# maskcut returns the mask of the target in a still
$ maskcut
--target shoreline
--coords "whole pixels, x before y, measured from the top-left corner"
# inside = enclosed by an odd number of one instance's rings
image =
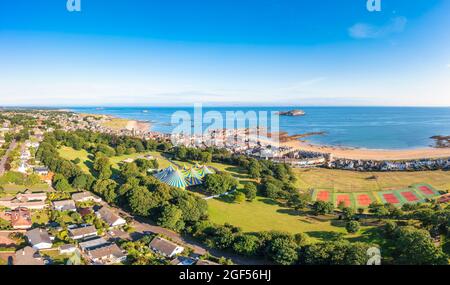
[[[294,139],[289,141],[279,143],[280,146],[289,147],[297,151],[304,151],[321,153],[326,154],[330,154],[335,158],[354,160],[394,161],[400,161],[428,159],[450,158],[450,148],[440,148],[424,147],[413,149],[378,149],[356,148],[341,146],[319,145]],[[107,123],[108,127],[119,129],[134,130],[140,132],[150,132],[152,124],[148,121],[143,121],[123,118],[112,115],[100,114],[91,114],[79,113],[77,114],[100,117],[110,119]]]
[[[335,158],[354,160],[364,160],[387,161],[415,160],[422,159],[429,159],[450,158],[450,148],[436,148],[426,147],[414,149],[395,149],[397,150],[381,149],[349,148],[341,146],[334,146],[316,145],[299,141],[292,141],[279,144],[283,146],[290,147],[296,150],[301,151],[317,152],[319,153],[330,154]]]
[[[107,120],[101,124],[110,128],[119,130],[121,129],[131,131],[135,131],[143,133],[150,132],[152,124],[148,121],[129,119],[107,114],[98,114],[82,113],[74,112],[82,116],[91,117],[95,117],[105,119]]]

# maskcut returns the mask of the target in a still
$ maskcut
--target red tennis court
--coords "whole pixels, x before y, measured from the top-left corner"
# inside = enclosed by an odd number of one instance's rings
[[[360,194],[362,195],[358,195],[357,198],[358,204],[361,206],[369,206],[372,202],[371,198],[368,195],[364,194]]]
[[[320,191],[319,193],[318,191],[317,198],[315,198],[319,201],[329,201],[330,195],[328,191]]]
[[[428,195],[433,195],[434,193],[434,191],[433,190],[426,186],[420,186],[419,189],[423,194]]]
[[[345,207],[349,207],[350,205],[350,199],[349,195],[337,195],[336,200],[337,205],[339,206],[341,203],[342,202],[344,203]]]
[[[393,194],[383,194],[383,196],[387,203],[394,204],[398,204],[399,202],[398,198]]]
[[[410,192],[402,192],[401,195],[409,202],[415,202],[419,200],[419,199],[414,193]]]

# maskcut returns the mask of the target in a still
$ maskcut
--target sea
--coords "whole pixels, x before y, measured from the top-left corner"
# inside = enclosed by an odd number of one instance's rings
[[[307,137],[307,141],[314,144],[357,148],[380,149],[413,149],[433,146],[434,141],[430,138],[437,135],[450,136],[450,108],[404,107],[291,107],[203,107],[203,113],[211,111],[220,112],[225,118],[226,112],[235,112],[239,111],[246,112],[253,111],[280,112],[300,109],[306,112],[304,116],[279,116],[279,130],[292,135],[311,133],[322,133]],[[177,125],[171,123],[174,112],[183,111],[193,116],[195,107],[191,107],[83,107],[69,108],[73,112],[110,115],[122,118],[151,122],[151,131],[171,133]]]

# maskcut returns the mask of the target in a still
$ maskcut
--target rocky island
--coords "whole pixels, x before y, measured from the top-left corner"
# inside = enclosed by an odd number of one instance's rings
[[[289,111],[279,112],[277,113],[281,116],[304,116],[306,113],[304,111],[300,110],[291,110]]]

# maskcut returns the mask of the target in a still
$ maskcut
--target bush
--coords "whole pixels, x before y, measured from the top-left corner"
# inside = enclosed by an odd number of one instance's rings
[[[359,231],[360,227],[360,226],[359,222],[355,221],[349,221],[348,223],[347,221],[346,228],[347,232],[353,234]]]

